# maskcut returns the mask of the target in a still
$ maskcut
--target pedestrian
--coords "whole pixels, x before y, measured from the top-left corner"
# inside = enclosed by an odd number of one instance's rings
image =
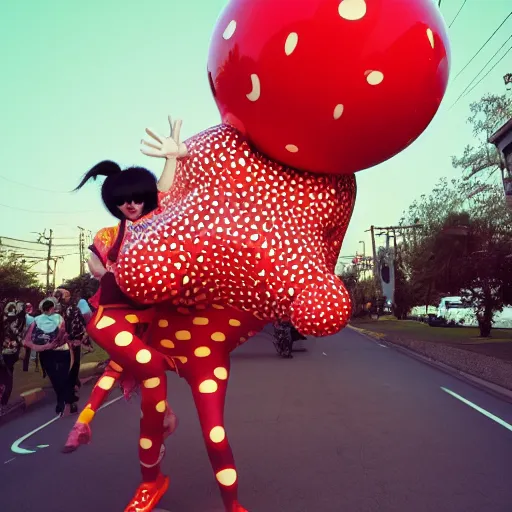
[[[64,319],[65,330],[67,337],[67,343],[69,344],[72,358],[71,362],[70,379],[74,387],[78,389],[82,386],[79,378],[81,357],[82,353],[82,345],[88,338],[86,331],[86,320],[76,301],[72,299],[70,291],[61,287],[56,289],[53,295],[58,301],[59,305],[59,312]]]
[[[291,328],[292,329],[293,325],[289,322],[279,321],[274,324],[274,345],[279,356],[286,358],[293,358],[292,351],[293,341]]]
[[[2,409],[6,406],[12,393],[14,381],[14,367],[19,358],[22,345],[23,337],[26,331],[26,321],[25,304],[20,301],[14,301],[6,304],[3,311],[1,339],[2,345],[0,361],[0,405]]]
[[[70,379],[71,359],[71,353],[69,345],[66,341],[65,323],[63,317],[55,311],[57,304],[56,298],[46,298],[41,301],[39,309],[43,312],[35,318],[24,339],[24,345],[39,353],[41,366],[48,376],[50,380],[55,393],[57,402],[55,411],[57,415],[63,416],[67,404],[72,414],[77,412],[77,398],[74,391],[74,382]]]
[[[23,371],[28,373],[30,362],[34,361],[36,365],[36,371],[37,369],[37,353],[32,351],[29,347],[25,347],[25,352],[23,360]],[[26,317],[26,332],[34,321],[34,317],[33,313],[34,313],[33,307],[31,303],[26,303],[25,307]]]

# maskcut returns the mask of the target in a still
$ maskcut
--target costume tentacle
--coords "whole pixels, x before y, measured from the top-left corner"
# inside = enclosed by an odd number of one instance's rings
[[[148,482],[155,481],[160,473],[160,463],[165,453],[165,447],[163,443],[164,435],[164,420],[168,405],[166,400],[167,394],[167,376],[164,374],[159,377],[156,377],[143,381],[141,388],[141,416],[140,425],[139,456],[143,481]]]
[[[203,376],[212,378],[202,380],[197,376],[187,375],[187,381],[191,388],[193,397],[197,410],[206,447],[213,471],[220,490],[223,501],[227,511],[231,511],[237,502],[238,490],[238,478],[234,458],[226,433],[224,418],[224,408],[230,369],[228,357],[222,357],[205,369]]]

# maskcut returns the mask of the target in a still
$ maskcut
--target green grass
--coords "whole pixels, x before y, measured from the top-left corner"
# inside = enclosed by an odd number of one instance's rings
[[[446,343],[471,344],[494,343],[501,342],[505,343],[512,342],[512,329],[493,329],[490,338],[480,338],[480,333],[478,328],[472,327],[455,327],[451,328],[431,327],[424,323],[414,321],[404,320],[400,321],[393,317],[384,317],[378,320],[361,319],[356,319],[350,323],[356,327],[376,332],[398,336],[402,334],[417,340]]]
[[[9,402],[12,403],[24,392],[37,388],[47,388],[52,386],[48,378],[43,379],[40,367],[38,373],[35,369],[35,363],[31,361],[28,372],[23,372],[23,365],[21,360],[15,364],[13,391]],[[105,360],[109,357],[106,352],[95,344],[94,346],[95,350],[94,351],[83,356],[81,360],[81,364],[88,363],[97,363]]]

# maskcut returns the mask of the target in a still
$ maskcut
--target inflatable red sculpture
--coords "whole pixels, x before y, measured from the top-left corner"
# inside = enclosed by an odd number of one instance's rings
[[[334,268],[354,205],[356,190],[354,173],[387,160],[411,144],[427,127],[441,103],[448,82],[449,62],[448,40],[441,16],[431,0],[231,0],[213,32],[208,65],[209,82],[224,122],[185,141],[189,155],[178,160],[175,181],[170,191],[161,198],[160,209],[127,226],[114,272],[120,289],[137,304],[151,306],[152,316],[146,342],[170,361],[191,386],[209,457],[227,511],[243,511],[237,496],[238,475],[224,427],[223,410],[230,370],[229,353],[273,319],[290,320],[302,334],[318,336],[333,335],[345,326],[350,316],[350,298]],[[167,487],[166,482],[141,487],[126,511],[151,511]],[[155,422],[140,441],[141,450],[154,450],[152,457],[161,461],[162,421]],[[95,333],[105,326],[113,338],[121,334],[100,310],[93,322]],[[148,362],[147,354],[138,361],[143,389],[156,385],[142,369]],[[123,338],[118,350],[130,344]],[[139,322],[136,314],[130,321]]]

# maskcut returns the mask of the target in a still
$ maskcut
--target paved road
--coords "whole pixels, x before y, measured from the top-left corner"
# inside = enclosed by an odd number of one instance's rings
[[[277,359],[269,338],[262,334],[238,350],[233,357],[232,381],[228,400],[227,423],[241,478],[241,501],[252,512],[508,512],[512,511],[512,432],[440,389],[447,388],[512,425],[512,406],[471,386],[392,349],[384,348],[349,329],[328,339],[309,341],[309,352],[297,354],[293,360]],[[94,424],[93,443],[68,456],[59,452],[73,419],[63,418],[41,430],[21,445],[25,448],[48,445],[24,456],[11,453],[12,442],[52,418],[52,406],[40,408],[0,428],[0,511],[5,512],[121,512],[138,482],[137,444],[139,411],[137,403],[127,404],[121,400],[101,411]],[[172,403],[182,422],[177,432],[168,442],[168,454],[164,467],[172,476],[171,488],[159,506],[172,512],[222,512],[222,508],[200,436],[200,431],[187,386],[177,378],[169,379]]]

